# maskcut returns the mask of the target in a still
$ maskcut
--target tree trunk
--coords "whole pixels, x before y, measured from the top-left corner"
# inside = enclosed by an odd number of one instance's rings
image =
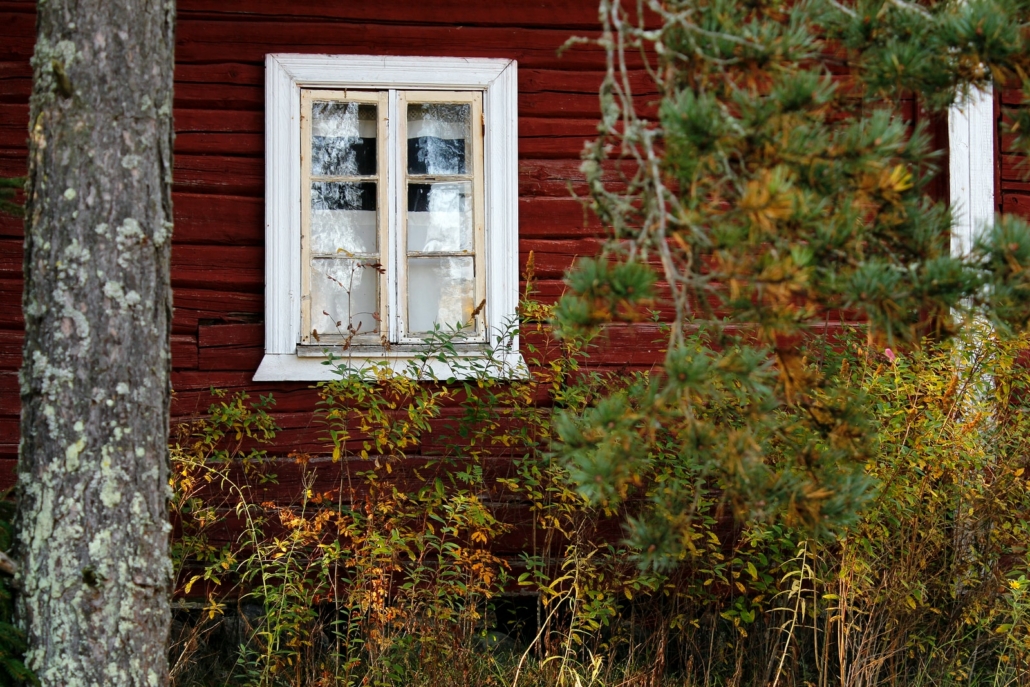
[[[24,310],[26,333],[21,381],[22,408],[18,522],[21,590],[18,609],[29,640],[27,663],[45,685],[165,685],[171,578],[167,513],[169,381],[172,100],[174,0],[39,0],[31,117],[26,213]]]

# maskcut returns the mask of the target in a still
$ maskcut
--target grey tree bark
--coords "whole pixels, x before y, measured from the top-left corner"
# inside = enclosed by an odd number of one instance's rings
[[[29,640],[27,663],[45,686],[162,685],[167,682],[166,646],[170,616],[171,573],[167,514],[169,378],[172,116],[174,0],[39,0],[30,119],[30,152],[26,210],[24,314],[26,333],[21,381],[22,407],[18,522],[21,590],[18,609]]]

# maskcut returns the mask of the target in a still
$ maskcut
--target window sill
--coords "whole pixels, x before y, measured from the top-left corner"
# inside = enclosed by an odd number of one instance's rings
[[[329,381],[341,378],[336,368],[341,367],[355,371],[363,371],[371,377],[373,367],[384,366],[395,374],[422,380],[473,379],[481,377],[506,380],[524,379],[528,377],[528,369],[522,355],[516,351],[494,351],[491,357],[479,347],[456,353],[447,353],[445,361],[435,358],[422,361],[418,352],[399,350],[369,352],[353,351],[339,354],[331,364],[325,355],[265,354],[252,380],[256,382],[294,381]]]

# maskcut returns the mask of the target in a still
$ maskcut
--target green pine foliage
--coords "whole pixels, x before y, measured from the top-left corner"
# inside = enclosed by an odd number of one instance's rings
[[[637,0],[600,0],[609,70],[601,90],[600,137],[583,153],[591,206],[612,231],[600,257],[580,263],[567,278],[569,291],[556,310],[555,326],[563,335],[589,334],[608,323],[634,320],[657,305],[672,311],[664,373],[559,418],[557,449],[586,497],[611,509],[627,497],[627,487],[659,478],[652,458],[669,445],[695,470],[689,481],[667,480],[629,527],[644,564],[661,565],[684,551],[698,481],[719,485],[739,516],[825,535],[853,521],[878,484],[864,467],[877,446],[873,434],[875,412],[860,391],[806,360],[801,342],[815,338],[835,346],[831,321],[864,321],[868,356],[948,340],[972,317],[986,317],[1002,329],[1021,328],[1030,320],[1030,228],[1019,218],[1005,217],[983,231],[969,255],[952,256],[949,235],[953,220],[949,207],[928,197],[928,186],[943,164],[922,120],[914,126],[903,113],[915,107],[939,113],[978,87],[1030,87],[1029,4],[1023,0],[953,1],[861,0]],[[1029,147],[1027,114],[1013,114],[1017,145]],[[659,97],[633,95],[643,67]]]

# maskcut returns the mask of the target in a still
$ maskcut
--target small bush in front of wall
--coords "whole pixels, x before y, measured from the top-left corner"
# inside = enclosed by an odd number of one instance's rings
[[[1027,615],[1030,422],[1030,372],[1019,354],[1025,344],[978,331],[966,341],[901,353],[869,349],[864,337],[812,342],[804,351],[811,374],[831,375],[866,408],[875,440],[863,469],[876,488],[867,508],[831,538],[816,539],[773,518],[735,525],[719,483],[683,456],[684,437],[647,426],[635,408],[653,386],[650,376],[588,372],[590,342],[554,342],[543,329],[522,331],[530,368],[519,378],[500,381],[483,367],[466,381],[415,381],[381,367],[349,372],[318,388],[325,455],[273,460],[262,449],[275,433],[270,400],[223,395],[205,417],[181,427],[173,446],[177,570],[180,596],[208,599],[179,614],[172,654],[175,684],[334,685],[1030,685],[1030,626]],[[628,446],[640,441],[636,478],[619,482],[619,508],[609,507],[577,486],[568,416],[604,415]],[[640,567],[648,552],[628,547],[622,521],[670,521],[684,551],[672,568]],[[532,599],[521,631],[498,620],[508,594]],[[434,359],[462,365],[446,348],[453,334],[438,334],[436,345],[418,363],[424,376]],[[749,405],[727,401],[704,407],[729,427]],[[685,486],[675,499],[693,503],[689,519],[666,511],[670,488]],[[766,458],[774,463],[796,443],[784,439]],[[791,407],[776,407],[778,425],[790,430]],[[528,323],[543,319],[539,306],[525,305]]]

